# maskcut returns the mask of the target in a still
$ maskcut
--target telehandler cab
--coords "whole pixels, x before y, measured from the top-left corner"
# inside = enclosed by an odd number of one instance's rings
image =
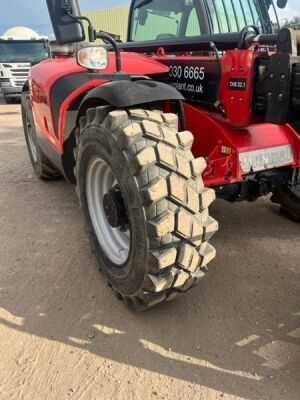
[[[22,109],[25,136],[32,165],[39,178],[48,180],[63,176],[76,186],[91,245],[100,267],[116,295],[137,310],[143,310],[172,299],[192,288],[205,274],[216,253],[209,241],[218,229],[218,223],[209,215],[209,208],[216,196],[229,201],[253,200],[272,193],[272,199],[295,219],[300,219],[300,32],[284,28],[274,35],[269,10],[275,6],[272,0],[134,0],[131,6],[127,43],[120,43],[115,36],[96,31],[88,19],[81,16],[77,0],[46,0],[57,40],[52,45],[53,58],[32,68],[28,81],[23,88]],[[104,45],[87,44],[83,25],[87,21],[89,43],[102,38]],[[278,6],[285,7],[287,1],[278,1]]]

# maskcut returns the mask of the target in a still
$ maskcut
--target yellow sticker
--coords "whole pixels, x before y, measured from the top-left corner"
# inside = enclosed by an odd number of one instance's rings
[[[226,154],[230,155],[232,152],[232,148],[226,146],[222,146],[221,148],[221,152],[222,154]]]

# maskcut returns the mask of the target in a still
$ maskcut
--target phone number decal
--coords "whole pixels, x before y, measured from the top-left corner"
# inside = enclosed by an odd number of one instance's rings
[[[191,66],[171,65],[169,72],[169,84],[174,87],[181,92],[189,95],[190,96],[200,95],[204,95],[204,83],[206,75],[205,67]]]
[[[183,67],[179,65],[171,65],[170,68],[169,73],[169,77],[171,78],[182,79],[182,78],[186,79],[203,81],[205,78],[205,67],[191,67],[189,66]]]

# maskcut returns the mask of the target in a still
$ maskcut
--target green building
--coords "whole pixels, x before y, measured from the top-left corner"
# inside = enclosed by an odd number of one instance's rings
[[[122,6],[124,7],[119,7],[108,9],[102,9],[94,11],[83,13],[89,18],[90,18],[94,26],[98,30],[102,30],[111,33],[120,35],[122,41],[126,41],[127,37],[127,32],[129,12],[129,6]]]

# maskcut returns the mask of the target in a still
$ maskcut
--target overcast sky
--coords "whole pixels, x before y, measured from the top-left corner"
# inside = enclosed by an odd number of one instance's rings
[[[44,34],[49,34],[51,30],[50,24],[46,7],[46,0],[1,0],[5,2],[5,6],[1,7],[0,18],[0,34],[4,33],[5,30],[11,27],[19,25],[25,25],[41,32]],[[130,0],[79,0],[82,11],[95,10],[101,8],[108,8],[120,5],[125,5],[130,3]],[[290,0],[288,8],[282,12],[281,18],[287,17],[291,18],[295,15],[300,15],[300,0]]]

